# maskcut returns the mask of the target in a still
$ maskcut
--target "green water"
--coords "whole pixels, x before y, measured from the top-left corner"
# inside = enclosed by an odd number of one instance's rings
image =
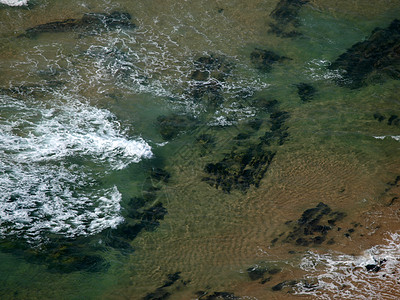
[[[54,211],[38,216],[33,222],[58,219],[58,210],[66,200],[75,218],[69,219],[66,211],[60,224],[76,230],[41,229],[39,240],[22,237],[32,227],[6,209],[0,224],[9,230],[0,231],[0,299],[211,299],[215,292],[233,293],[239,299],[281,299],[296,298],[290,285],[279,292],[271,289],[279,283],[304,278],[298,264],[308,250],[326,253],[334,251],[355,255],[381,242],[383,233],[398,230],[396,207],[389,209],[393,216],[374,220],[374,212],[388,214],[388,202],[398,193],[399,142],[389,136],[400,136],[399,124],[388,125],[389,116],[398,115],[399,81],[387,77],[355,90],[335,84],[336,72],[327,69],[330,63],[356,43],[365,40],[376,27],[386,28],[400,13],[400,5],[392,1],[311,1],[299,8],[296,17],[298,36],[280,37],[270,31],[271,24],[277,21],[270,16],[279,1],[93,1],[75,2],[34,0],[26,7],[0,6],[0,134],[14,139],[2,139],[0,174],[3,178],[21,167],[25,168],[26,185],[13,182],[15,189],[35,196],[39,214],[44,203],[61,199],[60,206],[51,206]],[[304,212],[317,206],[320,201],[344,215],[329,231],[324,242],[304,245],[284,241]],[[64,32],[46,32],[31,38],[24,36],[25,30],[45,23],[80,18],[86,13],[110,13],[114,11],[129,13],[136,27],[107,30],[80,28]],[[249,151],[260,159],[267,150],[274,154],[268,162],[261,163],[254,181],[225,187],[218,176],[206,170],[219,162],[228,163],[230,174],[236,174]],[[272,64],[270,72],[259,71],[250,58],[254,49],[270,50],[285,58]],[[209,58],[219,61],[211,66],[210,89],[203,92],[204,82],[193,80],[195,68],[202,68],[200,60]],[[152,156],[133,160],[129,150],[132,142],[141,138],[151,147]],[[263,265],[280,271],[263,274],[254,282],[246,270],[256,265]],[[62,124],[44,133],[50,137],[42,141],[32,129],[41,124],[51,124],[54,120]],[[309,101],[301,101],[298,91],[300,82],[310,85],[316,90]],[[5,192],[0,197],[2,203],[12,203],[10,182],[0,180]],[[29,138],[33,132],[39,138],[27,140],[39,146],[32,151],[16,137]],[[42,148],[62,157],[36,159]],[[91,230],[97,219],[110,222],[101,230]],[[26,161],[12,161],[23,149],[28,153]],[[29,196],[25,203],[14,207],[21,215],[29,204]],[[28,178],[47,174],[55,178],[35,181]],[[108,140],[123,146],[100,149]],[[261,142],[266,132],[276,132],[268,142]],[[65,150],[61,154],[51,147],[52,142]],[[82,128],[73,121],[91,121]],[[382,123],[373,116],[377,113],[386,117]],[[265,108],[271,100],[278,100],[273,108]],[[89,199],[75,208],[74,201]],[[113,187],[121,197],[111,197]],[[68,141],[83,138],[71,146]],[[102,196],[115,201],[102,202]]]

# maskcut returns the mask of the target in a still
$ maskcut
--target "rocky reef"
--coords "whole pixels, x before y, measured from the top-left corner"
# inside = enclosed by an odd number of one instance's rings
[[[341,221],[346,215],[345,213],[338,211],[334,211],[327,205],[321,202],[316,207],[305,210],[297,221],[289,221],[285,223],[292,228],[289,232],[280,234],[279,237],[272,240],[270,244],[275,245],[280,238],[283,243],[294,243],[295,245],[302,246],[319,245],[325,242],[332,244],[336,241],[332,238],[327,241],[328,233],[336,227],[336,231],[341,231],[341,227],[337,227],[337,222]],[[348,236],[355,230],[351,227],[344,235]]]
[[[371,35],[364,41],[355,44],[349,49],[335,60],[329,67],[330,70],[340,70],[342,77],[336,81],[338,85],[348,87],[354,89],[376,82],[380,82],[387,78],[400,80],[400,20],[396,19],[385,29],[379,28],[374,29]]]
[[[270,128],[263,133],[259,130],[264,121],[260,119],[256,119],[243,124],[239,129],[239,133],[232,142],[232,148],[229,154],[227,154],[218,162],[205,164],[204,170],[207,175],[202,180],[213,186],[226,192],[230,192],[233,188],[244,192],[252,186],[258,187],[261,180],[264,176],[270,165],[276,153],[278,146],[282,145],[288,136],[287,128],[284,124],[289,115],[287,112],[278,110],[276,100],[265,101],[258,99],[254,102],[259,106],[265,105],[264,109],[269,110],[269,120],[264,126]]]

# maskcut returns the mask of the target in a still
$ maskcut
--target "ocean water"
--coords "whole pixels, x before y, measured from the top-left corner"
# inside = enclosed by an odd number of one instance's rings
[[[207,1],[96,1],[0,0],[0,299],[398,299],[399,259],[400,128],[399,123],[399,32],[391,31],[385,39],[378,39],[400,14],[400,5],[395,1],[307,1],[295,0]],[[369,39],[373,31],[376,44],[366,52],[355,53],[347,64],[370,59],[373,63],[350,69],[337,67],[337,59],[352,51],[352,46]]]

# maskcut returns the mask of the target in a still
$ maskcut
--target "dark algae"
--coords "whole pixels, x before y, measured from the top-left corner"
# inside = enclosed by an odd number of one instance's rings
[[[115,12],[111,13],[85,13],[81,19],[68,19],[61,21],[57,21],[43,24],[27,29],[25,34],[21,35],[26,37],[33,38],[45,33],[75,32],[93,32],[93,33],[106,30],[111,30],[119,28],[135,28],[135,25],[131,21],[131,16],[129,13],[121,12]]]
[[[338,57],[328,68],[332,70],[340,70],[342,73],[342,78],[337,80],[337,83],[342,86],[346,86],[352,88],[358,88],[376,82],[380,82],[386,78],[396,79],[400,79],[400,54],[399,50],[400,44],[400,21],[396,18],[386,29],[378,28],[374,29],[371,35],[364,41],[355,44],[343,54]]]

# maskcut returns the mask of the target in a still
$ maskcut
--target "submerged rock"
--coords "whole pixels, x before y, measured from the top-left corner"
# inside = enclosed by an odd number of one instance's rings
[[[262,123],[262,120],[254,120],[256,123],[243,124],[246,130],[237,134],[233,140],[233,144],[231,152],[225,155],[223,159],[215,163],[209,163],[205,165],[204,170],[209,176],[202,179],[212,186],[229,193],[233,188],[245,192],[252,186],[258,187],[260,182],[267,171],[276,153],[276,146],[282,145],[288,136],[287,129],[283,124],[288,117],[288,112],[280,111],[271,108],[277,104],[273,101],[267,105],[274,112],[270,114],[270,122],[271,126],[269,131],[265,132],[264,136],[253,138],[252,133],[249,129],[258,131]]]
[[[297,85],[297,87],[298,91],[297,91],[300,98],[303,102],[307,102],[312,100],[316,91],[316,90],[312,85],[305,83],[301,83]]]
[[[270,72],[274,63],[283,61],[288,59],[287,57],[281,56],[277,54],[272,51],[260,49],[256,48],[252,53],[251,51],[250,57],[251,61],[255,67],[259,70],[263,72]]]
[[[175,272],[177,273],[169,274],[167,275],[167,279],[162,286],[156,289],[155,291],[148,294],[142,299],[144,300],[156,300],[168,299],[172,294],[165,289],[173,285],[180,279],[181,279],[180,272]],[[181,282],[185,285],[187,283],[183,282]]]
[[[370,272],[379,272],[381,269],[383,265],[386,261],[386,259],[382,259],[384,260],[379,260],[381,261],[374,263],[376,264],[369,264],[365,266],[366,270]]]
[[[165,116],[159,116],[157,119],[161,136],[166,140],[170,140],[174,138],[181,132],[188,129],[192,126],[194,125],[194,119],[184,115],[172,114],[173,115]]]
[[[385,77],[400,80],[400,20],[395,19],[386,29],[376,28],[369,37],[365,41],[354,44],[347,52],[339,56],[329,67],[329,69],[342,71],[342,78],[337,80],[337,84],[353,88],[359,88],[372,82],[380,81]]]
[[[188,96],[195,102],[204,104],[208,109],[215,110],[223,101],[223,97],[222,84],[229,75],[230,77],[233,66],[230,60],[223,56],[211,54],[212,55],[201,56],[194,61],[194,70],[191,75],[191,79],[195,81],[187,91]]]
[[[262,279],[267,271],[267,269],[259,266],[255,266],[247,269],[247,272],[249,276],[250,280],[254,281],[260,279]]]
[[[224,81],[226,77],[230,76],[232,69],[232,64],[226,57],[212,54],[210,55],[200,57],[194,61],[195,69],[191,76],[192,79],[200,81],[205,81],[209,79],[214,79],[220,81]]]
[[[284,243],[293,243],[300,246],[319,245],[325,242],[328,232],[332,230],[336,226],[336,222],[342,220],[345,216],[344,212],[332,211],[330,207],[324,203],[320,202],[316,207],[305,210],[299,219],[294,224],[293,230],[286,234],[286,237],[282,238]],[[272,244],[273,246],[278,241],[277,237]],[[328,242],[331,244],[334,242],[331,238]],[[287,225],[291,225],[293,222],[286,222]]]
[[[275,8],[270,15],[276,22],[270,24],[270,32],[278,36],[283,37],[294,37],[300,35],[300,34],[296,29],[299,25],[298,17],[299,11],[304,4],[308,3],[308,0],[280,0]]]
[[[250,280],[254,281],[257,280],[262,279],[261,283],[263,284],[268,281],[270,281],[272,277],[271,276],[267,277],[265,277],[266,274],[270,275],[274,275],[282,271],[280,270],[282,269],[272,266],[265,266],[256,265],[256,266],[248,268],[247,270]]]
[[[118,28],[135,28],[135,25],[131,21],[131,16],[129,13],[119,12],[114,12],[110,14],[106,13],[90,13],[84,14],[81,19],[68,19],[61,21],[57,21],[39,25],[33,27],[26,30],[25,34],[21,35],[27,37],[32,38],[44,33],[73,32],[89,32],[93,31],[96,32],[104,30],[110,30]]]
[[[196,293],[198,297],[199,300],[234,300],[241,299],[241,298],[236,296],[232,293],[228,292],[214,292],[213,294],[209,294],[206,292],[200,291]]]

